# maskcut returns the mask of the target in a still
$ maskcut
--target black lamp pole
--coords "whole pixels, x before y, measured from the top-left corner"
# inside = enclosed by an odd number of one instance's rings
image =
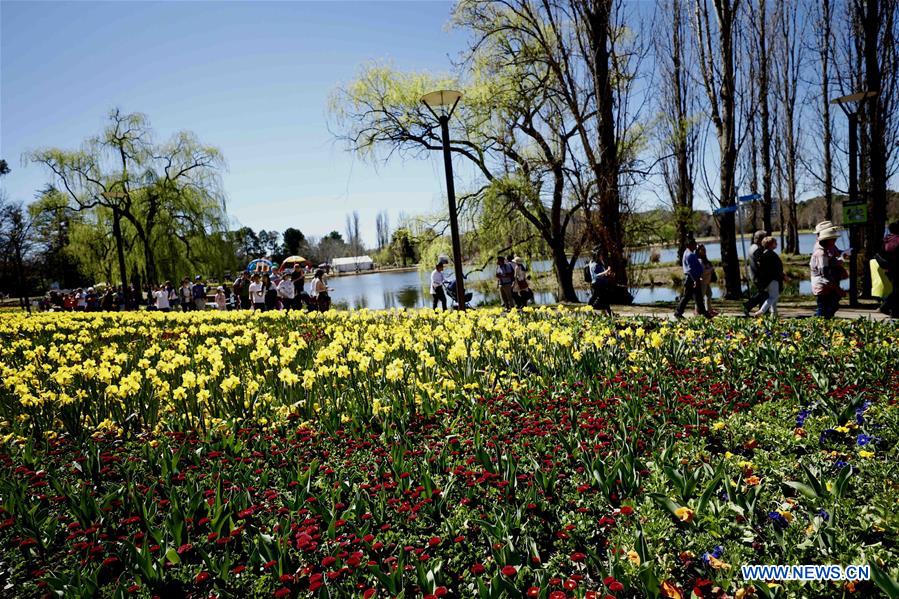
[[[853,111],[848,113],[849,175],[849,203],[855,205],[858,201],[858,142],[857,137],[858,123],[857,112]],[[851,251],[849,269],[850,282],[849,297],[849,306],[858,307],[857,266],[856,250],[858,243],[858,225],[851,223],[849,227],[849,241]]]
[[[444,161],[452,246],[456,287],[457,304],[460,310],[465,310],[465,294],[460,237],[458,226],[457,209],[454,189],[453,172],[450,148],[448,123],[451,110],[449,114],[438,116],[441,128]]]
[[[848,104],[853,104],[877,96],[879,92],[869,90],[848,95],[831,100],[831,104],[841,105],[848,118],[849,168],[849,201],[843,205],[857,205],[859,201],[858,192],[858,120],[857,111],[844,108]],[[849,236],[851,252],[849,270],[850,279],[849,304],[853,307],[858,307],[858,288],[857,281],[858,277],[857,248],[860,243],[858,239],[859,223],[851,222],[849,226]]]

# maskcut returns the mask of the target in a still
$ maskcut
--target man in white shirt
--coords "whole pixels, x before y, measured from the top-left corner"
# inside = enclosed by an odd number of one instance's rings
[[[167,289],[158,287],[157,286],[153,292],[153,296],[155,299],[155,303],[157,310],[164,312],[170,311],[169,293]]]
[[[295,289],[293,280],[290,277],[286,276],[280,280],[277,287],[278,298],[280,298],[283,308],[289,310],[294,307]]]
[[[443,262],[439,262],[431,274],[431,283],[430,285],[432,297],[432,309],[436,310],[438,302],[440,302],[443,310],[447,310],[447,305],[444,287],[445,277],[443,273],[444,266]]]
[[[254,309],[260,310],[264,310],[265,304],[263,286],[257,273],[252,276],[252,281],[249,285],[249,293]]]

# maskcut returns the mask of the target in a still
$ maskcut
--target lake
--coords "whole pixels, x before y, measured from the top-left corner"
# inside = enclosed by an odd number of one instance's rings
[[[370,309],[409,308],[431,307],[429,288],[429,273],[417,271],[390,271],[359,275],[346,275],[329,279],[328,283],[334,290],[331,295],[335,307],[346,309],[366,308]],[[636,304],[649,304],[674,301],[681,290],[663,286],[631,288]],[[492,283],[488,292],[474,290],[473,305],[499,302],[499,295]],[[556,304],[560,298],[552,291],[535,291],[536,304]],[[798,287],[788,288],[784,294],[811,295],[810,280],[800,280]],[[814,243],[815,234],[801,234],[800,239],[800,251],[805,254],[810,254]],[[469,281],[490,281],[493,276],[493,268],[479,272],[471,272],[468,276]],[[529,266],[533,272],[545,272],[552,269],[551,261],[536,261]],[[720,260],[720,244],[710,243],[705,245],[711,261]],[[660,251],[662,263],[676,261],[676,248],[665,248]],[[633,263],[646,262],[646,251],[642,255],[637,251],[632,258]],[[590,293],[585,290],[578,290],[579,300],[586,302]],[[722,290],[716,285],[713,289],[713,298],[720,298]],[[847,247],[848,243],[842,240],[839,247]],[[742,255],[738,239],[738,252]],[[750,241],[747,237],[747,252]]]

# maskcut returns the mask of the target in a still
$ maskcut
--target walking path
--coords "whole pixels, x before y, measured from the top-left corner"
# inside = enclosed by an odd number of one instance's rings
[[[644,316],[669,319],[674,319],[673,312],[673,305],[658,304],[649,305],[613,306],[613,311],[616,316]],[[878,311],[875,306],[864,305],[857,308],[841,307],[835,316],[838,318],[854,320],[860,318],[887,322],[891,320],[888,316]],[[813,317],[815,310],[815,305],[811,303],[806,304],[801,303],[797,304],[781,304],[778,308],[780,318],[804,318]],[[736,302],[731,305],[723,305],[717,302],[713,304],[713,308],[719,311],[719,316],[734,316],[743,317],[742,307]],[[684,317],[695,317],[689,308]],[[892,322],[899,323],[899,319]]]

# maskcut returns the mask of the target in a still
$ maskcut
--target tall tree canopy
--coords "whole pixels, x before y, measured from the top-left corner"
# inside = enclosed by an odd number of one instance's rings
[[[51,187],[65,196],[71,211],[82,213],[79,225],[101,227],[109,221],[114,245],[119,281],[128,281],[128,263],[148,281],[154,282],[182,274],[185,269],[219,269],[223,263],[215,248],[225,242],[226,214],[219,174],[225,163],[217,148],[204,145],[190,132],[179,132],[166,142],[156,144],[148,118],[140,113],[126,113],[116,108],[109,113],[107,125],[99,135],[89,138],[76,150],[53,148],[37,150],[29,155],[34,162],[44,165],[51,175]]]

